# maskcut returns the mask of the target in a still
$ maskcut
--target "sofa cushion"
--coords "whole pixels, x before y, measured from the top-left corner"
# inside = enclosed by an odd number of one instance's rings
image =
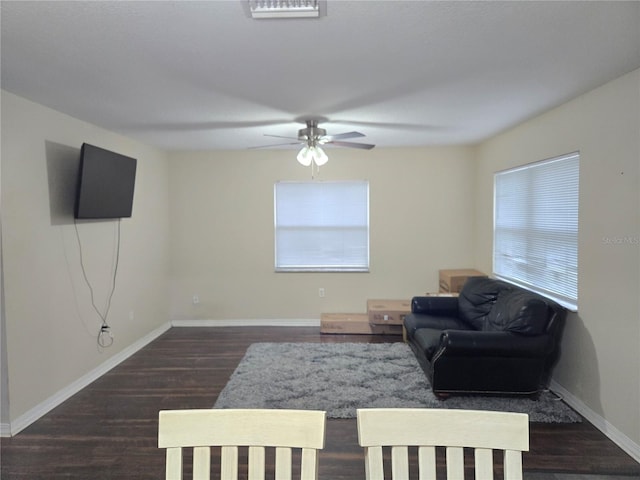
[[[424,328],[428,328],[440,330],[440,331],[448,329],[460,329],[465,330],[470,329],[469,325],[454,317],[446,317],[434,315],[417,314],[413,313],[405,316],[403,324],[407,337],[412,338],[416,332]]]
[[[545,332],[549,317],[549,312],[547,302],[542,298],[526,290],[515,288],[514,290],[502,292],[498,297],[493,307],[486,318],[486,323],[484,329],[488,331],[507,331],[527,335],[539,335]]]
[[[420,328],[414,333],[413,341],[424,354],[427,360],[430,362],[440,343],[440,339],[442,332],[442,330],[435,328]]]
[[[477,330],[483,330],[486,322],[486,317],[491,310],[500,292],[512,289],[510,285],[501,281],[485,277],[472,277],[468,279],[458,297],[458,307],[459,317]]]

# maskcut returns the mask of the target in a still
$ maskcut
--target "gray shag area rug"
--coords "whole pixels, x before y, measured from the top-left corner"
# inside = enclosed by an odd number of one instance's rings
[[[581,422],[581,417],[551,392],[545,392],[536,400],[518,397],[452,396],[444,401],[438,400],[431,390],[427,379],[409,346],[403,343],[257,343],[251,345],[215,403],[214,408],[261,408],[325,410],[329,418],[355,418],[357,408],[442,408],[505,411],[528,413],[531,422],[560,423]]]

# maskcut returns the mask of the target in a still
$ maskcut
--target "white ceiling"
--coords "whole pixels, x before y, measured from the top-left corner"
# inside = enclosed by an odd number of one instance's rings
[[[167,1],[49,2],[1,1],[1,88],[91,123],[165,149],[240,149],[283,142],[263,135],[296,136],[305,118],[319,118],[330,135],[356,129],[368,136],[361,141],[385,147],[474,143],[564,102],[640,66],[640,2],[540,1],[365,1],[325,0],[321,19],[252,20],[242,0],[221,1]]]

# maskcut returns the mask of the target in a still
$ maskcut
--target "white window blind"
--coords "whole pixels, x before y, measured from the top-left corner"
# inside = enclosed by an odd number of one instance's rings
[[[279,182],[275,184],[275,271],[368,271],[369,265],[369,186],[367,181],[317,182]]]
[[[494,178],[494,242],[493,269],[496,276],[521,285],[553,298],[570,309],[577,310],[578,294],[578,204],[579,182],[579,153],[575,153],[497,173]]]

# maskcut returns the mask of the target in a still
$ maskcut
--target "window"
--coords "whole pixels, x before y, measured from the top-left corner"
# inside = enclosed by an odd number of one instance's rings
[[[521,285],[553,298],[570,309],[577,310],[578,291],[578,220],[579,153],[568,155],[497,173],[494,179],[494,239],[493,268],[495,276]]]
[[[367,181],[317,182],[279,182],[275,184],[275,271],[369,271],[369,186]]]

